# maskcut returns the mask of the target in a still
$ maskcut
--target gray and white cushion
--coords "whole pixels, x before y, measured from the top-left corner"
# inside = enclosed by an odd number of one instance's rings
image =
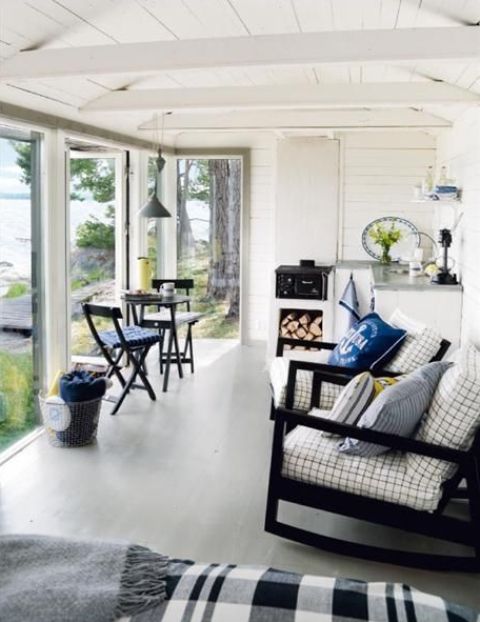
[[[462,350],[456,358],[456,363],[446,371],[440,381],[427,414],[423,420],[416,436],[419,440],[445,446],[456,449],[466,449],[471,445],[474,435],[480,425],[480,352],[472,345]],[[408,453],[408,468],[410,473],[416,472],[431,480],[440,481],[447,479],[452,476],[455,471],[456,467],[450,463],[423,456]]]
[[[324,437],[320,431],[298,425],[286,438],[284,444],[282,476],[306,483],[315,484],[359,495],[399,504],[423,511],[432,511],[436,509],[442,494],[440,483],[418,475],[407,468],[407,459],[405,454],[392,451],[370,458],[340,454],[337,449],[338,441]]]
[[[288,376],[289,365],[290,361],[282,357],[277,357],[271,362],[269,373],[274,405],[277,408],[285,406],[286,391]],[[299,410],[308,411],[311,407],[311,400],[313,380],[313,372],[301,369],[297,371],[293,408]],[[322,382],[319,407],[325,409],[331,409],[336,399],[340,393],[343,387],[335,384]]]
[[[405,437],[410,437],[414,432],[422,416],[428,408],[440,380],[442,376],[451,364],[447,362],[434,362],[423,366],[410,374],[400,382],[385,389],[372,403],[365,411],[358,421],[358,427],[367,428],[377,431]],[[344,453],[367,457],[376,456],[389,450],[389,447],[376,444],[352,438],[347,438],[339,445],[339,451]]]
[[[205,315],[199,312],[189,311],[179,311],[175,313],[175,323],[179,325],[187,323],[193,323],[198,321]],[[144,320],[151,323],[156,322],[163,323],[171,321],[171,315],[169,309],[162,309],[161,311],[144,315]]]
[[[386,367],[388,371],[399,373],[409,373],[430,362],[438,351],[442,340],[441,335],[436,331],[410,318],[397,309],[389,319],[389,323],[393,326],[407,331],[407,334],[403,342],[398,351]]]

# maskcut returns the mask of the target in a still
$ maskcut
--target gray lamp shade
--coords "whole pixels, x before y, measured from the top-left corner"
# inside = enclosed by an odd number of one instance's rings
[[[146,218],[160,218],[171,217],[171,215],[158,198],[155,192],[148,200],[144,205],[139,212],[139,216]]]

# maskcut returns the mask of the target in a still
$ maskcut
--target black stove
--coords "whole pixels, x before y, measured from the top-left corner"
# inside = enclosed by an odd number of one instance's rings
[[[326,301],[328,298],[328,278],[333,266],[280,265],[275,271],[276,275],[276,298],[301,299],[319,300]]]

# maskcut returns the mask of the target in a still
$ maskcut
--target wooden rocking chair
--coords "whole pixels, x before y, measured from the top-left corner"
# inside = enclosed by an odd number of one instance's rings
[[[338,553],[376,561],[439,570],[480,572],[480,429],[476,434],[469,450],[459,450],[349,425],[340,424],[324,418],[289,409],[279,408],[276,412],[265,522],[266,531],[288,539]],[[443,483],[441,500],[434,511],[421,511],[405,505],[345,491],[339,483],[338,488],[308,483],[287,477],[283,469],[285,440],[287,432],[299,426],[383,445],[402,452],[408,452],[441,460],[456,465],[455,474],[447,481]],[[434,554],[393,549],[345,540],[313,532],[279,521],[278,514],[280,500],[411,532],[470,547],[473,553],[469,556]],[[464,499],[468,500],[469,518],[465,520],[444,514],[446,507],[452,499]],[[349,381],[350,377],[314,371],[314,391],[321,391],[321,382],[331,382],[343,385]],[[312,367],[311,363],[292,361],[287,392],[287,406],[292,404],[296,372],[303,366]],[[460,488],[460,482],[466,480],[466,488]],[[344,456],[345,461],[351,456]]]

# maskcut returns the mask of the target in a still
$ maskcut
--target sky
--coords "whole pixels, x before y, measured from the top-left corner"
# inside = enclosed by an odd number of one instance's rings
[[[5,193],[12,194],[22,194],[29,193],[29,188],[20,182],[21,170],[16,164],[16,153],[10,144],[9,140],[1,138],[0,141],[0,195]]]

